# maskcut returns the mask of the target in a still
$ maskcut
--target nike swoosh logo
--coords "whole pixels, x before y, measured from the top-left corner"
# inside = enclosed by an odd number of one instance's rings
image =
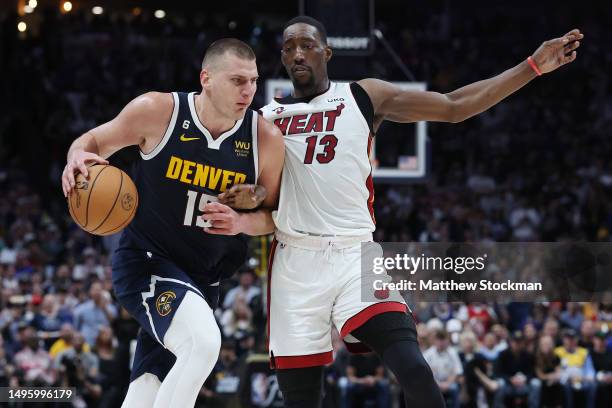
[[[180,141],[186,142],[187,141],[199,140],[201,138],[195,137],[186,137],[185,134],[182,134],[180,137]]]

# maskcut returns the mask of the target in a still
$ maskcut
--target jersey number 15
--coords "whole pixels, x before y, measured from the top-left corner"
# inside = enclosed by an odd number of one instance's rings
[[[188,226],[192,226],[194,217],[195,207],[196,201],[198,201],[198,194],[199,196],[199,201],[198,206],[199,214],[196,214],[195,223],[196,227],[211,227],[211,224],[208,222],[203,220],[201,216],[203,213],[205,205],[210,202],[216,202],[218,201],[216,197],[211,195],[200,193],[196,191],[188,190],[187,193],[187,204],[184,219],[184,225]]]

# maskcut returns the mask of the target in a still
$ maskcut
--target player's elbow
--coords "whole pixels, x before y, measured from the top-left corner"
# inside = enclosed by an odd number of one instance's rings
[[[446,94],[447,101],[444,113],[443,121],[451,123],[458,123],[463,121],[468,118],[463,114],[462,106],[461,102],[454,100]]]

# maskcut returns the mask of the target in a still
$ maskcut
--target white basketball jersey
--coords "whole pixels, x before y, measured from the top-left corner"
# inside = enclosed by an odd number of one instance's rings
[[[307,101],[298,99],[273,101],[261,109],[264,118],[274,122],[284,135],[286,153],[280,193],[279,209],[272,214],[277,228],[286,234],[298,236],[305,233],[327,235],[360,235],[375,231],[373,208],[374,195],[369,154],[371,139],[370,129],[355,100],[348,83],[332,83],[326,92]]]

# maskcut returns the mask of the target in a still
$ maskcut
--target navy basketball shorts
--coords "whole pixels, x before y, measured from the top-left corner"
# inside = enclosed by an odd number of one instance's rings
[[[175,362],[175,356],[163,346],[163,340],[173,318],[187,291],[191,291],[206,300],[213,311],[218,301],[219,288],[218,283],[203,287],[195,282],[189,275],[168,259],[148,251],[127,249],[119,249],[114,253],[112,261],[112,276],[114,290],[120,305],[126,309],[131,316],[137,320],[141,327],[138,337],[131,375],[132,381],[147,372],[154,374],[162,381]]]

